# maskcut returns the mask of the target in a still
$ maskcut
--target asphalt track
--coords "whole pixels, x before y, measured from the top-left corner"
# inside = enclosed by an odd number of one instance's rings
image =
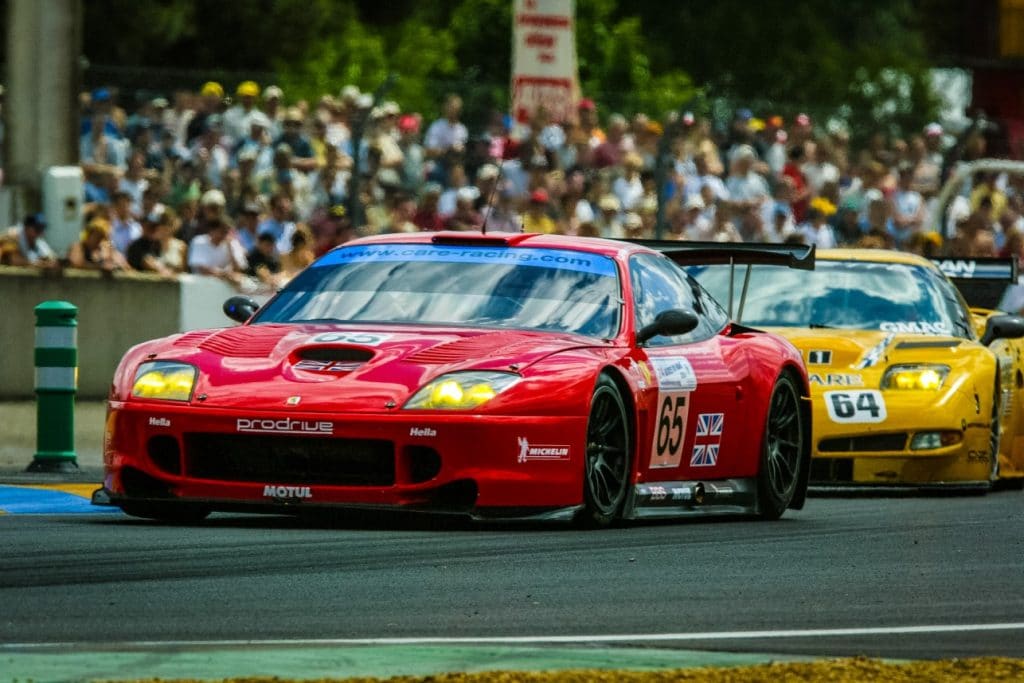
[[[154,661],[202,652],[230,652],[235,664],[269,657],[302,668],[301,660],[360,653],[391,663],[368,673],[414,673],[418,664],[476,649],[500,661],[554,661],[581,652],[612,662],[673,666],[695,656],[700,664],[733,653],[769,653],[772,657],[865,655],[901,659],[1024,654],[1024,495],[1013,490],[980,497],[811,498],[806,509],[772,523],[744,520],[650,524],[587,532],[556,525],[479,525],[453,520],[376,516],[313,524],[286,517],[216,515],[199,526],[167,526],[81,506],[72,514],[65,507],[25,506],[25,489],[0,489],[0,590],[0,673],[54,655]]]

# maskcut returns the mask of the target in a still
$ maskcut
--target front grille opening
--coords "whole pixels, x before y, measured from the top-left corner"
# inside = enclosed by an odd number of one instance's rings
[[[123,467],[120,474],[121,482],[125,495],[129,497],[150,498],[171,498],[170,484],[131,467]]]
[[[393,443],[386,440],[203,433],[185,434],[185,474],[191,477],[221,481],[264,482],[278,484],[309,484],[351,486],[392,486],[395,482],[395,459]]]
[[[907,433],[893,433],[891,434],[877,434],[861,436],[824,439],[818,443],[819,452],[901,452],[906,449]]]
[[[170,474],[179,475],[181,471],[181,461],[179,444],[177,438],[167,435],[159,435],[150,438],[147,444],[147,451],[150,459],[157,468]]]
[[[407,446],[402,450],[406,461],[410,483],[424,483],[434,478],[441,472],[441,458],[439,453],[432,448],[423,446]]]
[[[809,479],[811,483],[819,482],[838,483],[853,482],[853,458],[812,458]]]
[[[303,360],[326,361],[355,361],[364,362],[369,360],[373,357],[374,353],[368,349],[345,347],[312,347],[299,350],[297,354],[298,358]]]

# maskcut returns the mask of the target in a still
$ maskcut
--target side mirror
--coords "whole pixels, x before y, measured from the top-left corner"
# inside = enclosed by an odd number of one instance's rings
[[[227,317],[241,323],[245,323],[258,310],[259,306],[253,299],[245,296],[233,296],[224,302],[223,307],[223,311]]]
[[[1016,339],[1024,337],[1024,318],[1014,315],[993,315],[986,322],[985,330],[981,339],[981,343],[987,346],[997,339]]]
[[[637,332],[637,344],[643,344],[650,339],[656,336],[674,336],[688,333],[697,327],[700,321],[694,312],[681,309],[671,309],[658,313],[653,323],[645,326]]]

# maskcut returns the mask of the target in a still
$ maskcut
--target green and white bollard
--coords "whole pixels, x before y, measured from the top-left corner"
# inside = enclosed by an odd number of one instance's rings
[[[36,322],[35,339],[35,389],[37,397],[37,450],[28,472],[75,472],[78,468],[74,444],[74,410],[77,387],[77,307],[65,301],[46,301],[35,307]]]

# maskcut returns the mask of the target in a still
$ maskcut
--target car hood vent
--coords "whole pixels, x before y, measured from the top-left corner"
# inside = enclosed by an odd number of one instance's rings
[[[944,348],[954,348],[960,345],[961,341],[957,339],[939,339],[941,340],[911,341],[901,341],[896,346],[897,349],[921,349]]]
[[[225,329],[212,335],[198,344],[199,348],[224,356],[256,358],[269,356],[281,340],[290,330],[289,326],[266,325],[253,326],[249,325]]]
[[[301,360],[324,361],[368,361],[373,357],[374,353],[366,348],[342,347],[310,347],[301,349],[296,354]]]
[[[542,343],[540,339],[531,335],[501,332],[503,333],[485,334],[440,344],[413,354],[405,358],[409,362],[424,364],[442,364],[456,362],[472,357],[481,357],[497,353],[511,356],[517,353],[535,348]]]
[[[211,336],[212,333],[208,330],[197,330],[195,331],[187,332],[173,342],[174,346],[189,347],[193,348],[199,345],[204,340]]]

